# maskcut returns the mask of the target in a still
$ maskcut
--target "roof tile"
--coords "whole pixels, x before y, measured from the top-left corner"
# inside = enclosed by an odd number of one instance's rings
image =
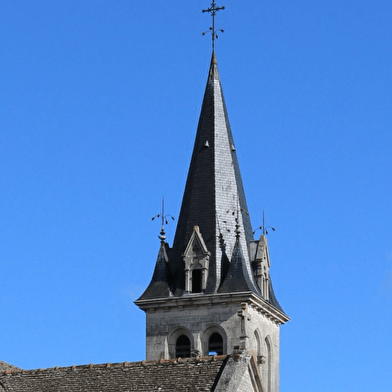
[[[104,390],[108,392],[145,391],[159,390],[163,392],[170,392],[179,391],[194,392],[209,391],[225,361],[226,356],[219,356],[215,357],[206,357],[175,360],[146,361],[130,363],[128,362],[111,364],[89,365],[21,371],[3,372],[0,376],[0,383],[7,392],[36,392],[40,391],[51,392],[96,392]]]

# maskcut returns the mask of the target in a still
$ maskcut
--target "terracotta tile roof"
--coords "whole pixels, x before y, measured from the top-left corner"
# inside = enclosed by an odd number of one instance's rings
[[[51,392],[93,392],[104,391],[110,392],[147,391],[176,392],[174,391],[195,392],[210,391],[219,372],[225,363],[226,356],[209,357],[143,362],[89,365],[32,370],[22,370],[8,369],[0,374],[0,391],[2,385],[7,392],[36,392],[40,391]]]

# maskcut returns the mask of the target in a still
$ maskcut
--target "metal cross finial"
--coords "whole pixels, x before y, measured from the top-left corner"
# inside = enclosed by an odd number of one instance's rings
[[[220,10],[224,10],[226,8],[223,6],[216,6],[216,5],[215,1],[212,1],[210,8],[206,9],[203,9],[202,12],[204,13],[206,12],[211,13],[212,19],[212,27],[208,28],[211,32],[212,38],[212,50],[214,53],[215,43],[215,38],[218,38],[218,36],[215,29],[215,17],[216,13]],[[224,31],[223,29],[219,29],[217,30],[223,33]],[[203,36],[204,35],[208,32],[203,32]]]
[[[152,218],[153,221],[156,218],[161,218],[161,227],[160,236],[158,236],[162,243],[163,242],[164,242],[166,238],[166,234],[164,229],[165,223],[166,225],[168,224],[168,220],[165,218],[171,218],[172,220],[176,220],[175,219],[173,216],[169,215],[165,215],[165,211],[164,206],[165,208],[164,202],[164,198],[162,198],[162,212],[153,217]]]

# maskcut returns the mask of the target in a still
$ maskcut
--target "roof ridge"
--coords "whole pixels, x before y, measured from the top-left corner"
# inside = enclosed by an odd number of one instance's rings
[[[176,364],[196,362],[202,363],[209,362],[213,362],[225,359],[228,355],[216,355],[214,356],[205,356],[186,358],[167,359],[163,359],[152,361],[147,361],[145,360],[141,361],[129,362],[127,361],[123,362],[109,363],[76,365],[66,366],[62,367],[58,366],[47,368],[28,369],[28,370],[18,368],[14,369],[7,369],[3,371],[0,371],[0,375],[11,375],[23,373],[24,374],[47,373],[53,371],[78,370],[86,369],[115,368],[129,367],[140,366],[148,366],[158,364]]]

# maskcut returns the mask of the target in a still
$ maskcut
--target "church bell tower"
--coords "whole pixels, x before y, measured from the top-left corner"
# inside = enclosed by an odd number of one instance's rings
[[[274,294],[270,273],[270,261],[267,239],[264,232],[258,239],[254,239],[237,158],[237,153],[231,130],[219,76],[216,57],[213,51],[190,165],[173,245],[169,246],[163,235],[151,283],[135,303],[146,313],[146,360],[154,360],[196,356],[217,355],[248,352],[255,357],[263,383],[265,392],[279,390],[279,327],[290,319],[282,309]]]

